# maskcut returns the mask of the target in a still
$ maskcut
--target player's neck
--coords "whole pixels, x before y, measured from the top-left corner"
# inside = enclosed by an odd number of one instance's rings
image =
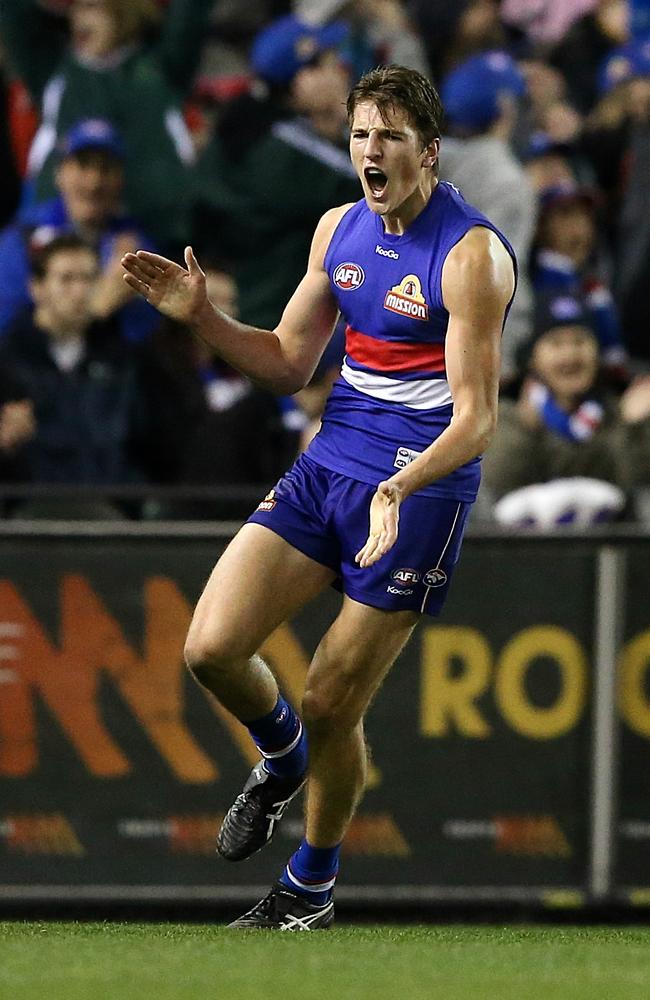
[[[382,217],[385,233],[392,235],[401,236],[426,207],[438,183],[438,178],[429,175],[396,210]]]

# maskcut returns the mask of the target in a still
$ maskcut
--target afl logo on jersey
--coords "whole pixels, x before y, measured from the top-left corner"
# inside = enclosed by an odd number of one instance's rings
[[[429,318],[428,306],[424,297],[420,280],[415,274],[409,274],[397,285],[392,287],[386,294],[384,302],[384,308],[407,317],[425,321]]]
[[[362,268],[355,263],[350,262],[346,262],[338,265],[335,270],[333,280],[337,287],[347,291],[359,288],[363,283],[365,279],[365,274]]]

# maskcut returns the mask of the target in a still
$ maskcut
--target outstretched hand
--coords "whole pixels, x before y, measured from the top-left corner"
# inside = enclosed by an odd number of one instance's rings
[[[365,544],[355,557],[356,561],[362,569],[373,565],[391,549],[397,539],[399,519],[399,510],[402,499],[402,491],[398,485],[385,480],[379,484],[370,505],[370,522],[369,535]]]
[[[187,246],[185,250],[186,269],[164,257],[151,252],[139,250],[135,253],[128,253],[123,256],[121,262],[125,270],[124,281],[164,315],[181,322],[189,323],[197,318],[203,305],[208,301],[207,297],[205,275],[195,258],[191,247]]]

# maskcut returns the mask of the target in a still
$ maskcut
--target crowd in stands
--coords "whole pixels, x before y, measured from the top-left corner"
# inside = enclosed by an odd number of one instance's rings
[[[362,72],[382,62],[406,64],[430,76],[441,94],[446,114],[439,177],[453,184],[506,234],[519,258],[519,289],[504,329],[500,425],[484,463],[481,514],[508,525],[584,524],[642,515],[637,498],[650,490],[650,0],[245,0],[4,0],[0,14],[0,485],[24,483],[95,487],[135,484],[220,487],[231,483],[270,486],[318,427],[319,414],[343,357],[343,331],[337,329],[310,385],[295,397],[275,398],[258,389],[129,291],[119,261],[128,250],[153,249],[178,259],[190,243],[206,270],[212,302],[248,324],[272,329],[303,274],[315,223],[327,208],[362,197],[347,151],[346,93]],[[172,516],[191,516],[192,508],[180,503],[164,510]]]

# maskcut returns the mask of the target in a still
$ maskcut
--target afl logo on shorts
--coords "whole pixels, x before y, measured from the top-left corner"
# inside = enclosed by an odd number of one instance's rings
[[[363,283],[365,279],[365,274],[362,268],[357,264],[350,262],[346,262],[338,265],[335,270],[333,280],[337,287],[343,290],[354,290],[360,287]]]
[[[447,583],[447,575],[444,570],[437,567],[426,572],[423,577],[423,583],[428,587],[440,587]]]
[[[420,574],[417,570],[409,568],[401,568],[394,571],[391,575],[392,580],[401,584],[415,584],[419,582],[420,578]]]

